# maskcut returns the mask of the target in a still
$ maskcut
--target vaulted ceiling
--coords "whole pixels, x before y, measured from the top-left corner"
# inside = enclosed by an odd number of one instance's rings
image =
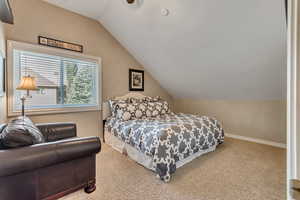
[[[136,4],[130,5],[123,0],[45,0],[48,2],[100,21],[113,36],[151,73],[170,94],[177,98],[210,99],[245,99],[254,100],[281,99],[285,98],[286,78],[286,28],[284,0],[155,0],[136,0]],[[166,16],[164,12],[166,8],[169,12]]]

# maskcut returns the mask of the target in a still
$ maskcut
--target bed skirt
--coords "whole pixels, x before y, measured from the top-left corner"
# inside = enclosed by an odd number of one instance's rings
[[[109,145],[114,149],[123,154],[128,156],[129,157],[133,160],[145,167],[153,171],[155,171],[155,170],[153,166],[153,161],[151,157],[144,154],[140,152],[128,144],[122,141],[109,132],[106,128],[104,136],[105,138],[105,143]],[[203,151],[200,151],[184,159],[179,161],[175,164],[177,169],[190,162],[196,158],[204,154],[211,152],[215,150],[217,145],[215,145]]]

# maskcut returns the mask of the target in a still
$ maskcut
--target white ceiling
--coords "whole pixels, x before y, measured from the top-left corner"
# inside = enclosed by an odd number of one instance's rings
[[[169,93],[178,98],[217,99],[285,99],[286,75],[286,32],[284,0],[155,0],[139,0],[137,5],[127,5],[125,0],[46,0],[46,1],[100,21],[113,36],[136,57],[139,61]],[[160,11],[166,7],[170,12],[168,16],[163,16]]]

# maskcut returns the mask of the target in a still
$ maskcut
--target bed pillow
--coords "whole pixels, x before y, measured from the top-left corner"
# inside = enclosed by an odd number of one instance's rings
[[[13,120],[9,123],[8,124],[2,132],[0,136],[1,145],[7,148],[14,148],[32,145],[41,143],[45,142],[45,138],[44,137],[40,131],[33,123],[29,118],[25,117],[17,117],[19,118]]]
[[[157,102],[162,101],[162,98],[160,96],[152,97],[147,97],[149,96],[143,98],[144,103],[145,102]]]
[[[170,113],[170,110],[168,102],[164,101],[160,101],[156,102],[146,102],[126,103],[122,102],[116,103],[115,107],[116,111],[116,118],[120,119],[125,121],[130,120],[138,119],[149,118],[160,116]]]
[[[134,103],[149,102],[157,102],[162,100],[161,97],[157,96],[158,97],[149,97],[147,96],[141,99],[134,98],[130,98],[130,103]]]
[[[148,102],[146,103],[147,107],[147,111],[148,110],[152,113],[151,116],[152,117],[162,116],[163,115],[168,114],[170,113],[170,109],[169,105],[167,101],[159,101],[155,102]]]
[[[129,99],[121,100],[109,100],[108,102],[112,117],[116,117],[117,112],[116,107],[117,104],[120,103],[130,103],[130,99],[128,98]]]
[[[146,106],[143,106],[143,103],[130,103],[120,102],[115,104],[116,118],[126,121],[136,119],[140,119],[144,117],[145,117],[145,113],[142,108],[146,108]]]

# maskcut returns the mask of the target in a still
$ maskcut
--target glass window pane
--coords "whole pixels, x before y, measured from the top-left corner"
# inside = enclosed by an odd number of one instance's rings
[[[84,63],[68,61],[64,61],[64,104],[97,104],[95,96],[96,92],[96,85],[95,87],[96,72],[95,70],[96,66],[88,63]]]
[[[14,50],[14,87],[16,89],[20,82],[22,76],[30,76],[35,77],[37,85],[39,89],[36,91],[30,91],[30,97],[27,97],[26,102],[26,109],[65,107],[76,106],[97,105],[98,102],[97,97],[97,63],[88,62],[55,56],[48,55],[16,50]],[[20,98],[24,95],[26,95],[26,91],[14,90],[14,111],[21,110],[21,105]]]

